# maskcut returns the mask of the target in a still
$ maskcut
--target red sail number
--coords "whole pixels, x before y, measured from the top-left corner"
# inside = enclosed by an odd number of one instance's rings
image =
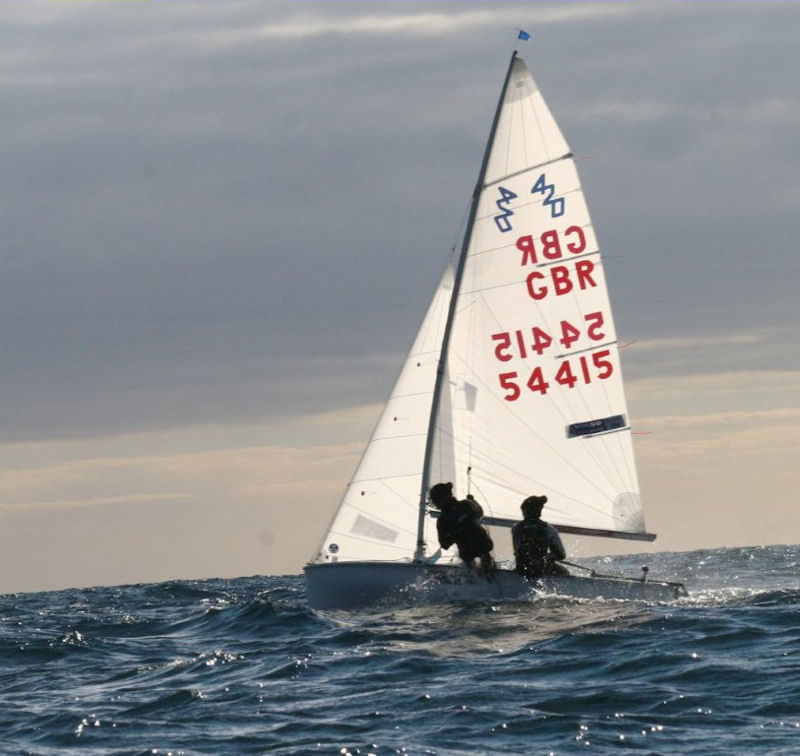
[[[526,359],[531,351],[540,356],[552,345],[555,340],[567,350],[584,335],[591,341],[602,341],[607,337],[604,328],[604,314],[600,311],[585,314],[583,323],[576,325],[566,320],[560,321],[559,328],[560,333],[552,334],[537,326],[512,331],[493,334],[491,338],[494,343],[494,354],[497,360],[506,362],[514,358]]]
[[[607,348],[588,355],[583,355],[574,359],[561,362],[551,381],[548,381],[541,366],[534,367],[524,384],[529,391],[543,396],[548,394],[553,383],[571,389],[580,384],[589,384],[597,380],[604,380],[610,378],[615,370],[610,360],[611,352]],[[521,379],[517,370],[498,374],[500,385],[506,392],[502,399],[510,402],[518,400],[522,394]]]

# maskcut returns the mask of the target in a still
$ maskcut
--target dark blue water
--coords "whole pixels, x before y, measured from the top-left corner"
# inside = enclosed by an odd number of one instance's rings
[[[90,751],[100,753],[443,754],[800,753],[800,546],[785,546],[657,555],[648,558],[653,578],[684,579],[692,596],[664,605],[546,599],[531,603],[454,604],[355,614],[318,614],[306,609],[302,577],[197,581],[0,596],[0,750],[4,753],[62,754]],[[584,561],[605,571],[639,574],[641,557]]]

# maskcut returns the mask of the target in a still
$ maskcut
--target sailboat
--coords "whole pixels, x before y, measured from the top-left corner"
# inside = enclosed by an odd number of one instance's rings
[[[542,518],[564,534],[651,541],[656,537],[645,529],[616,337],[600,253],[572,153],[523,59],[514,52],[507,70],[475,188],[459,254],[445,269],[413,344],[361,460],[316,554],[304,568],[308,605],[318,609],[371,607],[385,604],[467,600],[524,599],[544,592],[577,597],[670,600],[686,593],[682,583],[648,580],[646,571],[635,579],[586,572],[529,581],[510,568],[499,568],[491,580],[462,564],[454,550],[438,549],[435,516],[427,495],[432,484],[450,481],[458,498],[470,495],[482,505],[486,526],[509,527],[521,519],[520,503],[531,494],[548,496]]]

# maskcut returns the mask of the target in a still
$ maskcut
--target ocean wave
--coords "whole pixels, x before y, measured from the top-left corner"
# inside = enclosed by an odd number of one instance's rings
[[[111,753],[439,753],[649,753],[793,752],[800,727],[800,631],[796,628],[798,547],[753,548],[650,556],[651,572],[687,578],[689,597],[661,604],[535,596],[530,601],[456,602],[355,612],[313,612],[306,605],[301,577],[192,581],[0,597],[0,726],[7,751],[57,755],[94,750]],[[594,560],[599,570],[635,572],[643,559],[637,555]]]

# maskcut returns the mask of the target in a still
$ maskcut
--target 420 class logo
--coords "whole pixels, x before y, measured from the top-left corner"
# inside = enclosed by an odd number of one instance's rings
[[[546,175],[542,172],[530,190],[530,194],[539,194],[543,196],[542,205],[550,210],[550,217],[555,218],[562,217],[566,208],[565,198],[555,196],[556,189],[555,184],[547,182]],[[493,217],[499,230],[504,233],[511,231],[513,227],[511,220],[514,213],[510,206],[513,200],[518,198],[517,194],[505,187],[497,186],[500,196],[495,203],[497,207],[501,212]]]

